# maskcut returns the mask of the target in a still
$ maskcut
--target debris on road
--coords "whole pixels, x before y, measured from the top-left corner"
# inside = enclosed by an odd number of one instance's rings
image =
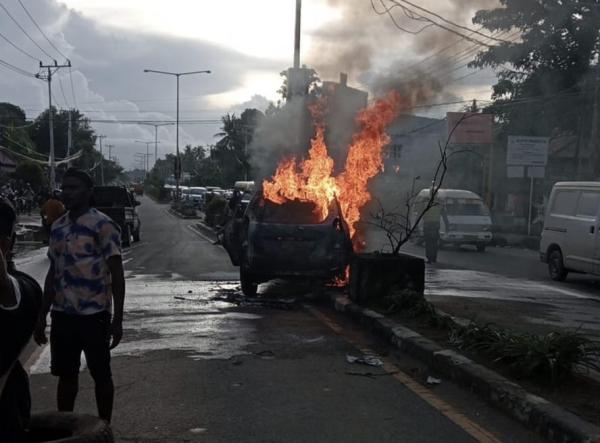
[[[438,385],[442,383],[442,380],[431,376],[428,376],[426,383],[430,385]]]
[[[382,367],[384,364],[382,360],[378,356],[374,355],[363,355],[362,357],[358,357],[350,355],[346,355],[347,362],[352,364],[355,363],[364,364],[369,366],[378,367]]]
[[[360,372],[346,371],[345,373],[346,375],[357,376],[361,376],[369,378],[374,378],[383,376],[387,376],[396,374],[400,371],[386,372],[380,373],[364,372]]]
[[[262,359],[266,360],[270,360],[275,359],[275,355],[272,351],[268,350],[263,350],[265,351],[261,351],[254,354],[258,356]]]

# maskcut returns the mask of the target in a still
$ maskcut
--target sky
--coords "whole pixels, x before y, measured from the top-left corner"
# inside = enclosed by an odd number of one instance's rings
[[[77,107],[90,118],[97,133],[107,136],[103,143],[114,145],[113,154],[126,169],[135,165],[135,154],[146,149],[139,141],[154,141],[154,127],[136,124],[104,123],[97,120],[173,120],[175,116],[175,77],[142,72],[147,69],[181,72],[209,69],[211,73],[182,77],[180,88],[180,119],[195,121],[180,125],[180,146],[215,143],[220,119],[227,112],[241,113],[246,107],[267,108],[269,101],[278,101],[277,90],[283,81],[279,73],[292,65],[295,0],[230,0],[226,2],[197,0],[20,0],[50,41],[38,30],[18,0],[0,0],[0,38],[0,59],[29,73],[37,73],[39,61],[71,59],[72,68],[59,70],[53,81],[53,99],[59,108]],[[379,15],[383,2],[364,0],[303,0],[301,62],[315,69],[322,80],[337,80],[340,71],[349,73],[349,84],[369,91],[371,96],[396,80],[433,75],[439,77],[439,88],[431,98],[435,102],[488,98],[495,74],[488,70],[476,72],[464,67],[473,45],[435,27],[414,35],[398,29],[387,14]],[[22,106],[29,118],[35,118],[48,104],[47,83],[19,74],[0,66],[0,99]],[[471,28],[470,18],[477,9],[495,6],[496,0],[423,0],[418,3]],[[158,129],[159,157],[175,150],[175,126],[163,126]],[[419,23],[404,17],[395,9],[395,20],[405,29],[419,29]],[[417,113],[439,117],[452,107],[421,108]],[[453,41],[455,46],[436,57],[429,57]]]

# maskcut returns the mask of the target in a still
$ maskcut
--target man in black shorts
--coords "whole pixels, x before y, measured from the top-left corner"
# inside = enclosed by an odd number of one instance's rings
[[[110,423],[112,413],[114,389],[110,365],[110,350],[118,345],[122,336],[122,325],[125,284],[121,256],[119,228],[109,217],[89,206],[94,184],[88,174],[78,169],[68,169],[63,176],[62,197],[68,212],[53,223],[50,234],[48,254],[51,264],[46,279],[44,290],[44,302],[36,334],[37,343],[46,342],[45,331],[47,313],[52,306],[52,321],[50,338],[51,350],[51,373],[59,378],[57,392],[58,411],[73,411],[78,389],[78,380],[81,352],[85,354],[87,365],[94,380],[98,415]]]
[[[29,276],[16,270],[12,262],[11,257],[15,236],[16,214],[14,208],[6,200],[0,199],[0,364],[0,442],[16,442],[25,441],[25,431],[30,414],[31,404],[28,377],[19,360],[19,356],[31,338],[37,319],[42,297],[41,289],[35,280]]]

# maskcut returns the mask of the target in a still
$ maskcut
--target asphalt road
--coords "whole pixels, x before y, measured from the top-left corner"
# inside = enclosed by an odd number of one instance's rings
[[[481,402],[478,398],[442,379],[441,385],[429,386],[424,381],[433,374],[420,363],[398,353],[328,308],[304,298],[305,287],[282,282],[261,286],[262,298],[244,303],[236,280],[237,270],[232,268],[224,251],[192,228],[195,222],[171,217],[163,207],[144,197],[140,212],[143,222],[142,241],[125,252],[127,287],[124,340],[113,354],[113,369],[116,386],[116,400],[113,426],[118,441],[135,442],[169,441],[246,442],[325,442],[400,441],[405,442],[538,441],[536,436]],[[54,409],[56,381],[49,373],[48,348],[44,348],[30,361],[33,410]],[[95,413],[92,382],[84,368],[76,411]],[[18,263],[24,269],[42,277],[47,265],[42,251],[20,257]],[[373,352],[385,362],[384,368],[347,362],[347,355],[358,356]]]
[[[553,331],[581,331],[600,341],[600,278],[581,274],[570,274],[566,282],[554,282],[549,278],[546,265],[540,262],[538,253],[532,250],[504,247],[490,247],[483,253],[478,253],[473,246],[447,247],[439,251],[437,265],[427,265],[426,284],[426,296],[439,308],[454,315],[484,323],[491,322],[510,329],[543,334]],[[375,250],[385,248],[385,236],[373,231],[370,236],[371,248]],[[408,242],[401,249],[408,253],[424,256],[424,248]]]

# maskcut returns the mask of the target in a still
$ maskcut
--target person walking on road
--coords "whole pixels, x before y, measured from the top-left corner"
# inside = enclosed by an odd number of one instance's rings
[[[30,417],[31,401],[28,376],[18,359],[32,336],[38,316],[42,297],[42,290],[33,278],[15,269],[11,256],[15,237],[16,211],[8,201],[0,198],[0,360],[0,442],[17,442],[26,441],[25,430]]]
[[[50,268],[46,277],[42,310],[36,332],[36,340],[41,344],[47,341],[45,334],[47,312],[52,308],[52,320],[50,336],[51,372],[58,377],[57,404],[59,411],[73,411],[78,389],[78,379],[81,353],[84,352],[90,373],[95,383],[96,404],[100,418],[110,422],[113,406],[114,388],[110,364],[110,350],[118,345],[122,337],[122,326],[125,291],[125,284],[121,254],[120,229],[109,217],[90,206],[93,188],[93,181],[86,172],[76,169],[69,169],[64,173],[62,185],[62,197],[68,212],[55,221],[51,229],[48,252]]]
[[[424,215],[424,234],[427,263],[436,263],[439,244],[440,217],[441,213],[439,203],[434,203],[427,211]]]

